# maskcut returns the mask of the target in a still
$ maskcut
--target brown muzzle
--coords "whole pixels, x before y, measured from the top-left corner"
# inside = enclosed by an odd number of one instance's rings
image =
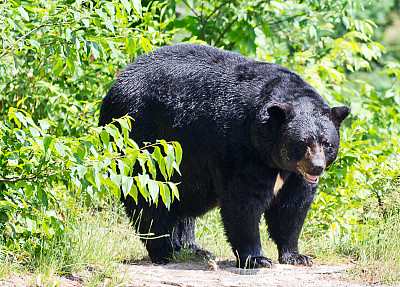
[[[318,183],[319,176],[322,174],[326,166],[326,162],[324,150],[321,145],[316,145],[318,146],[308,147],[306,153],[301,160],[297,163],[297,168],[307,181],[314,184]]]

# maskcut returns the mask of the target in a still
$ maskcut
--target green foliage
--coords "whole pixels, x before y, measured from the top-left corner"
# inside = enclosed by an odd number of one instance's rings
[[[102,127],[92,128],[90,133],[80,138],[56,137],[46,132],[53,123],[42,119],[39,127],[26,112],[10,107],[8,114],[8,119],[0,124],[0,155],[1,219],[0,223],[5,231],[3,239],[9,247],[18,248],[18,240],[25,237],[34,243],[43,236],[47,238],[62,237],[67,226],[59,212],[61,208],[54,192],[54,186],[64,185],[65,192],[70,192],[71,196],[83,199],[88,205],[98,202],[113,195],[120,199],[122,191],[124,196],[131,195],[136,201],[139,194],[156,205],[159,194],[168,208],[175,197],[179,198],[176,185],[170,182],[157,181],[157,170],[161,172],[162,176],[166,181],[170,180],[174,169],[179,172],[182,150],[178,143],[168,143],[162,140],[155,144],[139,147],[129,136],[131,129],[131,122],[129,117],[120,118],[115,122],[120,128],[113,124]],[[149,152],[150,148],[154,149],[153,153]]]
[[[69,218],[65,218],[64,213],[68,202],[76,200],[86,206],[107,204],[111,196],[131,195],[135,199],[141,195],[153,204],[158,204],[158,197],[168,207],[179,194],[176,185],[170,182],[174,170],[179,172],[182,151],[179,143],[161,141],[151,144],[136,143],[129,138],[131,131],[131,119],[127,116],[105,127],[96,127],[100,100],[113,82],[113,77],[137,55],[151,52],[153,46],[167,42],[171,34],[165,28],[173,19],[168,13],[166,3],[151,3],[144,8],[138,0],[104,1],[3,1],[0,5],[0,112],[0,225],[2,246],[20,255],[25,248],[38,252],[50,246],[48,242],[56,242],[64,237],[67,229],[74,228]]]
[[[128,136],[133,131],[130,117],[119,119],[107,127],[96,127],[100,102],[122,68],[142,53],[151,53],[153,46],[161,46],[168,42],[199,41],[238,52],[257,59],[283,65],[295,70],[320,92],[331,105],[351,105],[352,115],[343,123],[341,150],[337,161],[327,170],[306,224],[305,236],[326,234],[342,240],[336,244],[337,251],[361,258],[367,254],[360,251],[363,242],[373,242],[374,234],[387,231],[371,228],[378,223],[387,222],[398,213],[398,192],[400,124],[400,68],[395,51],[389,49],[390,61],[385,61],[384,33],[377,28],[392,25],[389,15],[391,8],[398,9],[398,1],[384,0],[369,6],[363,0],[291,0],[287,1],[233,0],[200,1],[196,0],[156,1],[123,0],[99,1],[64,0],[59,1],[8,0],[0,3],[0,216],[3,252],[0,259],[6,256],[25,256],[25,252],[49,250],[58,242],[69,246],[71,239],[64,237],[77,225],[70,208],[76,200],[83,209],[94,204],[99,208],[110,203],[110,197],[130,194],[135,198],[142,196],[157,205],[159,196],[166,207],[178,196],[176,185],[169,182],[174,171],[178,172],[182,154],[179,143],[161,141],[151,144],[134,143]]]
[[[392,143],[383,142],[375,146],[370,139],[365,139],[365,131],[362,127],[366,122],[355,121],[351,128],[344,131],[342,144],[338,159],[326,172],[321,183],[321,190],[315,201],[310,219],[309,225],[319,226],[320,230],[332,230],[336,236],[347,232],[356,239],[359,226],[365,224],[371,216],[382,215],[376,213],[376,208],[383,209],[394,190],[394,184],[400,171],[400,164],[397,159],[400,154],[397,138],[392,137]]]

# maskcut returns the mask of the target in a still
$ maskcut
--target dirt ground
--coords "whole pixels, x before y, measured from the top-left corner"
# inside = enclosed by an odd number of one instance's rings
[[[312,267],[301,267],[277,264],[275,268],[269,269],[245,270],[236,268],[233,261],[186,262],[180,263],[173,263],[165,265],[154,265],[145,261],[128,264],[120,264],[118,268],[118,279],[113,281],[106,279],[101,286],[116,286],[121,287],[125,286],[158,287],[165,287],[178,286],[183,287],[224,286],[267,286],[271,287],[298,286],[316,286],[320,287],[331,286],[339,287],[356,286],[369,286],[347,281],[344,275],[344,271],[351,268],[347,265],[332,266],[326,265],[316,265]],[[0,281],[0,286],[8,287],[13,286],[51,286],[74,287],[81,287],[85,286],[82,279],[82,275],[76,274],[57,278],[57,285],[54,285],[49,282],[38,282],[38,279],[23,278],[16,276],[10,276]]]

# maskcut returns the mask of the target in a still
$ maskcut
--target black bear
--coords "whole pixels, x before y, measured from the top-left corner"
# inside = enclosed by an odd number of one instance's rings
[[[282,66],[253,60],[239,54],[200,44],[181,44],[157,49],[153,53],[139,57],[121,72],[103,100],[99,124],[104,125],[119,117],[129,114],[135,119],[132,136],[137,143],[153,142],[159,139],[179,142],[183,150],[183,158],[180,168],[182,175],[179,186],[180,200],[173,203],[169,212],[163,205],[151,206],[142,198],[137,204],[131,197],[122,198],[128,214],[134,222],[141,216],[137,229],[141,233],[153,233],[160,238],[144,241],[150,257],[154,263],[166,263],[187,241],[190,248],[202,251],[194,240],[194,218],[219,205],[226,235],[236,257],[238,266],[256,268],[273,266],[274,262],[264,256],[260,242],[259,225],[261,217],[264,213],[270,236],[277,245],[280,263],[312,266],[312,260],[298,251],[298,238],[318,185],[318,178],[335,159],[339,148],[339,129],[341,122],[350,114],[350,108],[346,106],[332,108],[307,82],[294,72]]]

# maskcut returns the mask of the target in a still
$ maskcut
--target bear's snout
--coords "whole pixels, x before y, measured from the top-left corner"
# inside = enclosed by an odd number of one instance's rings
[[[318,175],[318,176],[322,174],[325,168],[325,158],[318,157],[316,158],[311,159],[311,161],[310,174],[314,175]]]
[[[310,183],[314,184],[318,183],[319,176],[322,174],[326,166],[326,160],[324,150],[322,146],[319,145],[311,147],[308,147],[306,153],[300,161],[298,162],[297,167],[298,171],[303,175],[304,179]]]

